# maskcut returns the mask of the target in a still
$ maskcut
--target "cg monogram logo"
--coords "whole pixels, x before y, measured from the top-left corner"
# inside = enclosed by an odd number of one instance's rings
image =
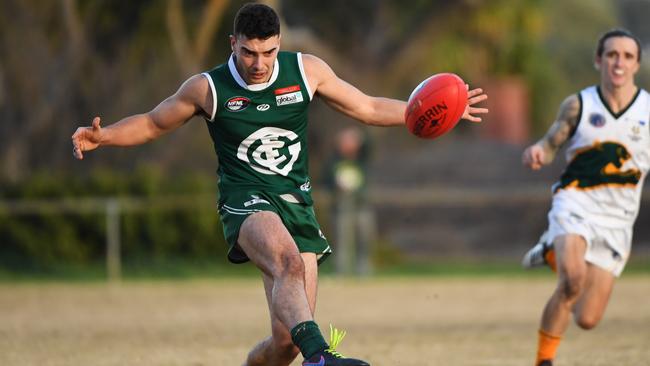
[[[291,131],[274,127],[266,127],[258,130],[250,135],[242,141],[238,148],[237,157],[241,160],[249,164],[250,167],[258,172],[269,175],[273,175],[278,174],[286,177],[292,169],[293,165],[297,159],[301,150],[301,145],[299,141],[292,144],[290,143],[297,139],[298,135]]]

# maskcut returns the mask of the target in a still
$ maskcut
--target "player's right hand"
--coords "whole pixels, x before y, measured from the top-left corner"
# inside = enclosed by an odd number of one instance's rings
[[[83,159],[83,152],[95,149],[100,145],[101,141],[102,129],[100,125],[100,117],[94,117],[91,127],[79,127],[72,136],[73,152],[73,156],[79,160]]]
[[[535,144],[528,147],[524,152],[522,156],[522,163],[533,170],[537,170],[541,169],[544,164],[545,152],[543,148],[539,144]]]

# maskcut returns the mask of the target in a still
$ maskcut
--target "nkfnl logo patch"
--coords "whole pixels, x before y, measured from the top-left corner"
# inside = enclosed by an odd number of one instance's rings
[[[303,98],[301,90],[299,85],[295,85],[287,87],[274,90],[274,93],[276,97],[276,102],[277,106],[292,104],[303,102]]]
[[[233,97],[227,100],[225,104],[225,108],[229,111],[234,112],[238,112],[243,110],[246,109],[251,102],[248,98],[244,97],[236,96],[238,97]]]
[[[606,123],[605,117],[601,114],[597,113],[592,113],[589,117],[589,123],[595,127],[603,127]]]
[[[275,127],[264,127],[254,132],[241,142],[238,148],[237,154],[237,158],[247,163],[252,169],[263,174],[287,176],[292,169],[294,164],[298,158],[301,150],[301,144],[298,140],[298,135],[292,131],[287,130]]]

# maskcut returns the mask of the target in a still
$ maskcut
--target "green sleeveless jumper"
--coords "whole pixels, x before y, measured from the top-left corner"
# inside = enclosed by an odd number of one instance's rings
[[[311,97],[298,61],[299,54],[287,52],[279,52],[274,70],[275,80],[270,79],[270,85],[260,91],[250,90],[239,83],[233,59],[208,72],[212,82],[212,90],[216,90],[216,109],[211,120],[207,123],[218,157],[219,165],[217,173],[219,177],[219,188],[222,195],[234,190],[257,188],[280,193],[298,193],[305,202],[311,203],[307,155],[307,110]]]
[[[207,124],[219,162],[218,170],[220,198],[219,209],[226,239],[230,247],[228,257],[231,262],[244,263],[249,259],[237,243],[240,226],[249,214],[261,211],[272,211],[278,214],[295,241],[300,252],[314,252],[320,257],[319,263],[325,259],[331,250],[316,220],[312,205],[311,188],[308,172],[307,133],[307,110],[311,96],[302,65],[300,53],[279,52],[271,78],[268,83],[249,86],[241,78],[236,70],[234,58],[206,73],[213,94],[214,108]]]

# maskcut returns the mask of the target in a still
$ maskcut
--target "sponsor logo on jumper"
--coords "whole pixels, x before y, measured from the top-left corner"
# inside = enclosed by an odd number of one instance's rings
[[[276,102],[277,106],[281,106],[285,105],[298,103],[303,102],[303,97],[301,92],[297,90],[297,92],[290,93],[288,94],[276,95]]]
[[[238,97],[233,97],[227,100],[225,104],[225,108],[229,111],[234,112],[238,112],[243,110],[247,108],[251,101],[247,98],[246,97],[236,96]]]
[[[294,86],[290,86],[274,90],[274,94],[276,95],[280,95],[294,92],[299,91],[301,90],[299,85],[292,85]]]
[[[256,107],[256,109],[259,111],[267,111],[270,107],[270,105],[268,104],[261,104]]]
[[[270,175],[278,175],[287,176],[291,171],[300,154],[301,148],[301,144],[298,140],[298,136],[295,132],[275,127],[264,127],[254,132],[241,142],[238,148],[237,154],[237,158],[247,163],[251,168],[260,173]]]

